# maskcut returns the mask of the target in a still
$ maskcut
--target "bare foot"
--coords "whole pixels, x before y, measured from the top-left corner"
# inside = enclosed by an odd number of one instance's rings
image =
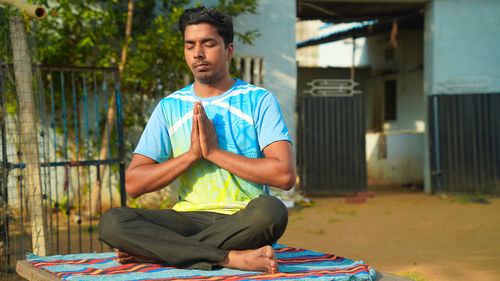
[[[249,271],[259,271],[269,273],[276,273],[278,270],[278,264],[276,259],[276,255],[274,250],[271,246],[267,245],[258,249],[237,251],[238,250],[231,250],[226,257],[220,264],[221,266],[229,268],[242,270]]]
[[[162,262],[154,259],[150,259],[134,255],[118,249],[116,249],[117,255],[117,259],[120,264],[137,263],[155,263]]]

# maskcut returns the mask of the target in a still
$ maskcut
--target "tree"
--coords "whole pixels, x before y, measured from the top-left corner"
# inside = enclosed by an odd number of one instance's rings
[[[124,126],[129,129],[126,138],[135,145],[137,138],[134,128],[143,128],[146,123],[144,113],[147,104],[186,84],[186,74],[189,70],[184,61],[182,37],[177,28],[178,19],[188,4],[189,0],[135,1],[62,0],[58,1],[43,0],[39,2],[48,8],[48,17],[36,25],[37,49],[40,63],[47,65],[88,66],[118,66],[120,70],[120,83],[123,96],[123,106]],[[255,13],[258,0],[219,0],[216,8],[235,17],[245,13]],[[99,135],[102,142],[96,145],[101,148],[100,155],[107,155],[106,132],[111,132],[112,121],[106,126],[102,126]],[[256,30],[236,31],[237,39],[250,44],[257,33]],[[74,150],[75,155],[82,152]],[[134,148],[129,146],[128,151]],[[56,109],[61,107],[56,104]]]

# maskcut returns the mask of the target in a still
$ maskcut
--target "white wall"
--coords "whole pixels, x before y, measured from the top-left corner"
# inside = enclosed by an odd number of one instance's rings
[[[374,185],[409,184],[421,184],[423,180],[423,162],[424,148],[425,114],[423,86],[423,30],[412,30],[399,29],[397,40],[398,45],[394,52],[394,58],[387,60],[385,56],[385,49],[389,47],[389,38],[388,33],[367,38],[368,53],[371,63],[373,76],[369,79],[366,87],[367,107],[367,129],[382,129],[381,132],[367,133],[366,140],[368,183]],[[397,82],[397,117],[395,121],[383,121],[384,107],[384,81],[394,78]]]
[[[265,88],[273,93],[278,99],[291,139],[295,144],[295,135],[296,129],[295,122],[296,73],[297,71],[295,50],[296,52],[295,32],[296,10],[295,1],[285,0],[258,0],[257,14],[246,14],[233,18],[234,30],[243,33],[250,30],[258,29],[260,36],[256,38],[254,45],[249,45],[241,43],[235,36],[235,56],[264,57],[264,73],[263,84]],[[212,7],[219,2],[216,0],[204,0],[200,1],[192,1],[193,5],[200,2],[207,7]]]
[[[366,150],[368,185],[390,185],[413,184],[422,184],[423,180],[423,163],[424,133],[417,133],[408,132],[406,133],[389,134],[381,133],[366,133]]]
[[[465,94],[498,93],[500,89],[500,54],[498,46],[500,42],[500,0],[482,0],[478,1],[462,0],[434,0],[429,4],[425,19],[426,47],[426,95],[447,94]]]
[[[253,46],[243,44],[236,40],[235,45],[235,54],[241,56],[255,56],[264,58],[264,87],[275,94],[280,104],[284,119],[288,128],[291,138],[295,143],[295,109],[296,87],[297,72],[295,52],[296,52],[295,41],[295,22],[296,12],[295,1],[283,0],[262,0],[258,2],[257,15],[249,14],[239,17],[234,20],[235,30],[242,32],[247,30],[258,29],[261,35],[256,39]]]
[[[394,59],[388,60],[385,59],[385,50],[389,45],[389,40],[388,35],[380,35],[367,38],[368,54],[372,68],[373,78],[369,80],[367,95],[369,115],[367,117],[367,123],[368,129],[373,129],[374,119],[379,119],[383,117],[378,114],[383,115],[383,110],[378,110],[373,107],[380,107],[383,103],[384,82],[389,79],[395,79],[397,82],[397,120],[382,123],[384,131],[410,131],[423,132],[425,129],[424,121],[425,117],[423,93],[423,35],[422,30],[408,30],[400,29],[398,33],[398,45],[394,53]]]
[[[324,25],[324,23],[318,20],[302,21],[297,20],[295,25],[296,27],[296,43],[302,42],[311,38],[315,38],[319,36],[319,32],[320,26]],[[310,46],[304,48],[296,49],[296,56],[298,67],[318,67],[319,63],[318,57],[319,53],[319,46]]]

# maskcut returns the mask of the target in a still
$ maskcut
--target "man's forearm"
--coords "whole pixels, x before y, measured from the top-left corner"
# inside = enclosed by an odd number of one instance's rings
[[[193,165],[198,159],[190,153],[185,153],[177,157],[170,159],[162,163],[142,163],[128,169],[126,173],[126,188],[127,194],[133,198],[135,198],[143,194],[159,190],[163,188],[172,182]]]
[[[143,194],[155,191],[161,189],[176,179],[202,157],[202,153],[200,145],[200,141],[197,118],[193,118],[193,124],[192,124],[190,149],[185,153],[177,157],[168,160],[162,163],[158,163],[152,159],[138,154],[134,155],[126,173],[126,190],[129,196],[135,198]],[[198,113],[196,105],[193,108],[193,116]]]
[[[290,189],[295,183],[295,168],[294,163],[290,161],[272,157],[258,158],[257,159],[249,158],[220,149],[217,149],[205,158],[222,168],[237,176],[255,183],[277,187],[286,190]]]

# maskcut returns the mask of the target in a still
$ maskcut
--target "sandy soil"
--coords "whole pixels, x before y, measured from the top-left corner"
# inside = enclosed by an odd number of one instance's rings
[[[294,247],[311,249],[315,251],[333,254],[353,259],[363,260],[377,270],[414,278],[415,280],[436,281],[468,280],[473,281],[500,281],[500,198],[489,199],[490,204],[468,203],[457,202],[456,197],[449,196],[445,198],[420,192],[413,192],[403,189],[377,189],[374,198],[368,198],[366,203],[358,204],[347,204],[344,197],[307,197],[315,202],[315,206],[291,211],[288,228],[279,243]],[[98,242],[96,232],[89,236],[88,225],[83,225],[81,238],[77,227],[72,227],[71,236],[71,252],[82,252],[109,251],[109,247]],[[63,222],[59,235],[59,253],[68,253],[67,232]],[[14,273],[6,275],[0,274],[0,280],[7,276],[6,280],[17,280]],[[15,262],[20,257],[13,257],[11,261]],[[54,240],[54,252],[57,245]],[[91,240],[93,247],[89,249]]]
[[[375,191],[375,198],[367,198],[367,203],[357,204],[346,204],[344,198],[311,198],[316,204],[312,207],[291,211],[287,231],[279,242],[292,247],[306,248],[321,252],[334,254],[348,258],[363,260],[377,270],[402,275],[410,273],[415,276],[422,276],[428,281],[468,280],[481,281],[500,280],[500,198],[489,199],[490,204],[470,203],[458,203],[454,197],[445,197],[399,189],[390,191],[384,190]]]

